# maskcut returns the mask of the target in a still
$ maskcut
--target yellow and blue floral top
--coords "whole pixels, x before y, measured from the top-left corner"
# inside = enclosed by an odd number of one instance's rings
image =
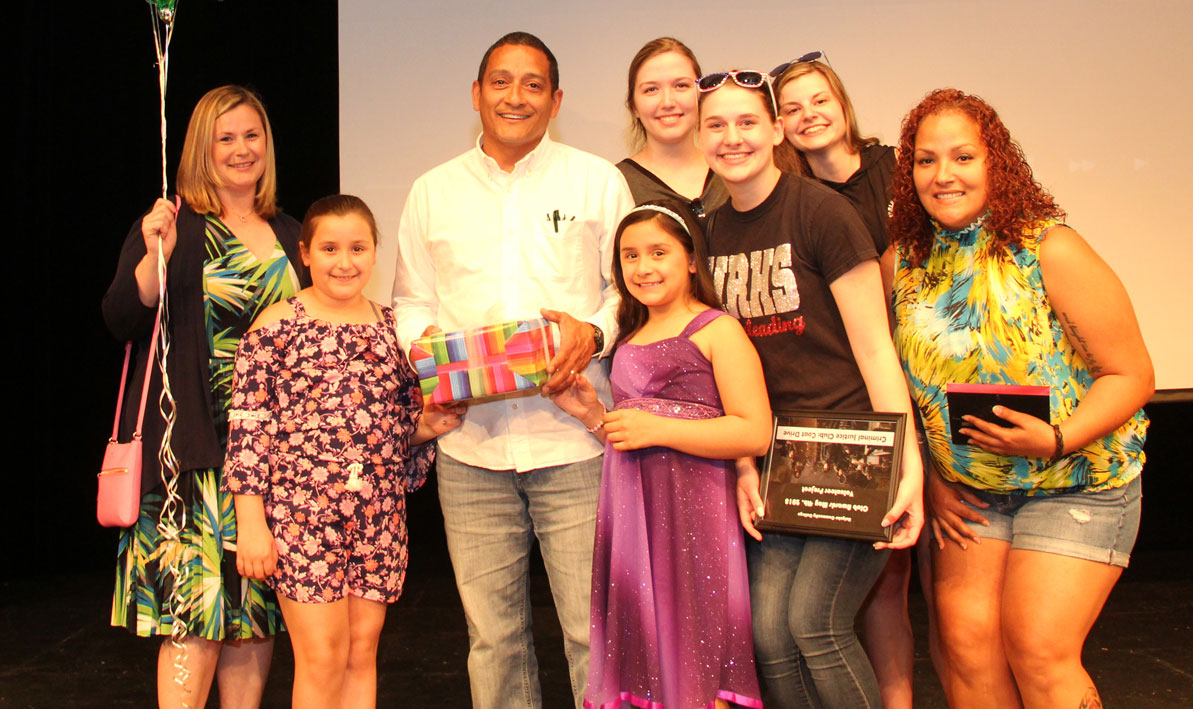
[[[1063,457],[1053,466],[1047,460],[997,455],[967,444],[952,444],[945,390],[948,383],[1043,385],[1050,387],[1051,424],[1069,418],[1095,379],[1067,338],[1045,292],[1037,251],[1048,230],[1059,222],[1039,221],[1019,244],[999,245],[980,220],[960,231],[938,229],[928,258],[919,266],[912,265],[904,248],[898,249],[893,299],[896,321],[894,339],[925,429],[935,467],[947,479],[981,489],[1026,495],[1103,490],[1124,486],[1140,474],[1145,458],[1143,450],[1148,420],[1142,408],[1113,432]]]

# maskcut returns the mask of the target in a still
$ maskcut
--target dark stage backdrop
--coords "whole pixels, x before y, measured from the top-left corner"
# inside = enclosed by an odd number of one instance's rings
[[[2,528],[9,562],[2,566],[4,575],[53,574],[64,566],[110,568],[117,535],[94,524],[95,479],[113,414],[122,350],[103,327],[99,306],[129,226],[160,194],[158,92],[149,5],[143,0],[105,0],[72,4],[33,2],[18,4],[21,19],[18,70],[19,93],[4,102],[19,113],[18,130],[8,133],[9,169],[17,187],[17,198],[7,204],[18,220],[6,228],[10,256],[20,254],[19,263],[10,263],[9,308],[11,328],[6,334],[9,390],[6,435],[13,458],[6,466]],[[339,190],[337,5],[335,1],[241,0],[180,0],[170,57],[167,109],[171,187],[190,111],[204,92],[224,83],[254,86],[264,98],[274,131],[281,206],[298,220],[313,200]]]

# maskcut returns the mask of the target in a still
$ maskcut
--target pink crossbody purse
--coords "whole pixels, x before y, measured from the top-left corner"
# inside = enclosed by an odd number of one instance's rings
[[[128,527],[136,523],[140,509],[142,457],[142,427],[160,324],[160,318],[155,321],[141,395],[136,428],[131,441],[124,443],[118,442],[120,418],[133,342],[127,342],[112,434],[107,445],[98,479],[97,518],[100,525],[107,527]]]

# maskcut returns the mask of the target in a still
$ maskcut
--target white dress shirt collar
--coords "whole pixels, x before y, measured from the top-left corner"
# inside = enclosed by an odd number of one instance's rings
[[[544,133],[539,143],[528,153],[515,163],[514,169],[508,173],[500,167],[496,159],[485,153],[483,148],[484,134],[479,134],[476,140],[474,155],[491,175],[516,176],[529,173],[539,165],[548,160],[554,145],[548,133]]]

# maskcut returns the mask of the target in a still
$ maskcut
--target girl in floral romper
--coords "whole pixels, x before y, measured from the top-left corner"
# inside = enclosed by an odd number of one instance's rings
[[[239,522],[237,568],[243,576],[266,579],[277,591],[296,657],[293,706],[373,705],[376,693],[376,650],[388,603],[398,600],[406,569],[405,491],[421,487],[433,458],[433,447],[420,445],[460,425],[463,410],[420,405],[416,380],[395,339],[393,310],[373,303],[362,294],[376,259],[376,225],[369,208],[357,197],[337,195],[318,200],[307,212],[301,231],[301,256],[311,272],[313,286],[266,309],[241,341],[236,363],[224,487],[233,494]]]

